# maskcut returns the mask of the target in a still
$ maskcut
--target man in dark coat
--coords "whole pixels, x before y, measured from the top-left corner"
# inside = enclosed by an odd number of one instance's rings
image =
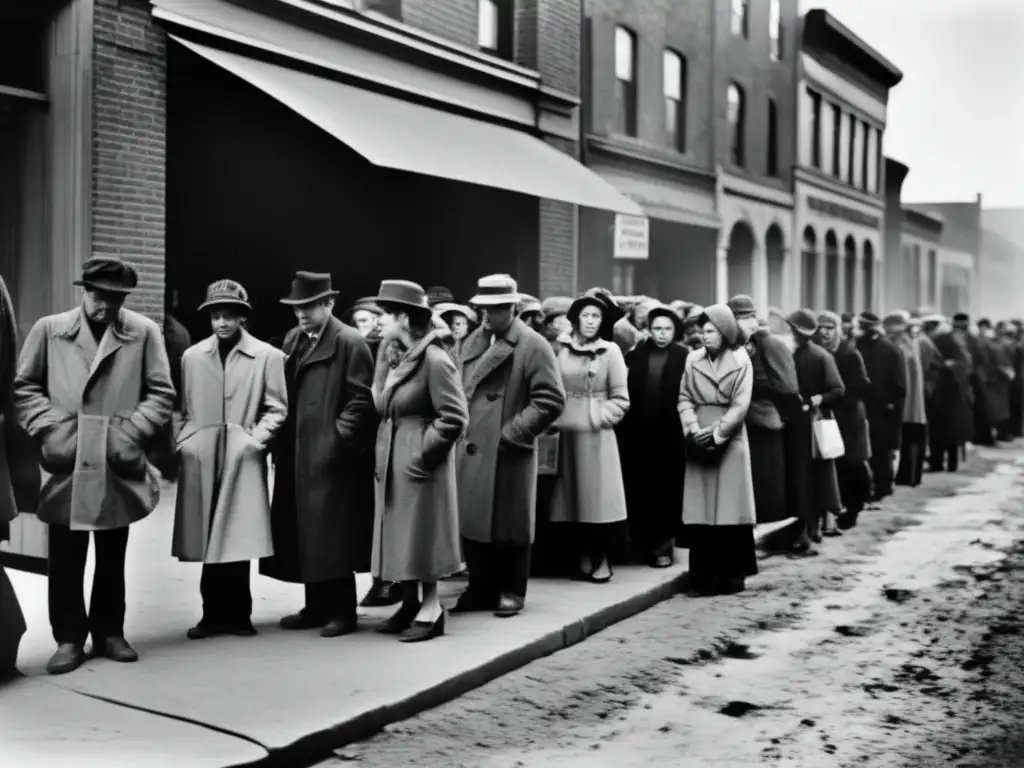
[[[800,411],[802,404],[793,356],[783,340],[760,325],[753,301],[748,295],[736,295],[727,303],[735,317],[752,364],[754,376],[752,399],[745,420],[750,450],[750,458],[758,523],[776,522],[795,516],[802,519],[800,502],[809,500],[805,493],[794,492],[791,499],[787,498],[787,482],[779,482],[790,472],[796,477],[806,478],[807,466],[801,457],[793,457],[794,466],[787,467],[790,457],[786,455],[784,434],[786,423],[792,415]]]
[[[929,466],[932,471],[956,471],[959,463],[960,447],[972,439],[974,434],[973,411],[973,393],[971,385],[971,367],[967,354],[948,329],[942,327],[943,320],[939,317],[925,318],[924,331],[931,339],[942,359],[942,367],[937,371],[935,385],[928,400],[929,442]]]
[[[261,561],[260,572],[277,580],[305,584],[305,606],[300,612],[281,619],[282,628],[296,630],[320,627],[323,638],[349,634],[357,629],[357,602],[355,573],[370,571],[374,507],[373,448],[378,420],[371,393],[374,365],[368,346],[356,330],[333,317],[335,292],[329,274],[297,272],[290,295],[280,301],[293,307],[298,323],[284,341],[289,416],[274,446],[275,477],[271,516],[274,555]]]
[[[538,464],[536,450],[537,438],[551,427],[564,410],[566,397],[554,353],[547,340],[514,316],[520,297],[515,279],[508,275],[493,275],[479,280],[478,293],[471,303],[481,310],[482,324],[467,339],[462,352],[463,384],[470,415],[469,427],[458,447],[458,494],[463,552],[469,573],[469,584],[453,611],[493,611],[499,618],[517,615],[524,607],[534,529]]]
[[[841,319],[831,312],[823,312],[818,315],[818,333],[816,340],[821,347],[832,353],[845,389],[843,397],[834,403],[833,412],[843,438],[845,449],[844,456],[836,460],[836,470],[843,510],[836,522],[842,531],[855,527],[860,513],[870,500],[872,484],[870,465],[871,453],[869,431],[864,401],[871,389],[863,359],[851,337],[843,336]]]
[[[990,342],[981,334],[975,334],[970,332],[970,316],[964,313],[959,313],[953,317],[954,335],[967,351],[971,361],[971,380],[974,397],[973,415],[975,432],[972,442],[977,445],[990,446],[995,445],[995,426],[1008,417],[1009,403],[1003,389],[999,367],[999,357],[992,348]],[[984,318],[978,326],[982,327],[985,323]]]
[[[678,414],[679,391],[689,349],[682,345],[682,320],[668,307],[660,304],[651,307],[646,319],[651,334],[626,355],[630,409],[616,430],[627,501],[630,540],[635,558],[640,562],[655,567],[670,567],[673,562],[673,543],[681,520],[685,461],[682,427]]]
[[[1013,320],[1007,328],[1007,338],[1015,375],[1011,389],[1010,402],[1010,419],[1008,427],[1008,432],[1011,437],[1016,438],[1024,436],[1024,325],[1018,320]]]
[[[893,493],[895,467],[894,466],[895,452],[899,450],[903,419],[904,400],[906,396],[906,365],[901,351],[882,335],[878,316],[871,312],[863,312],[859,318],[862,335],[856,340],[856,346],[862,357],[870,384],[865,398],[871,442],[871,467],[874,484],[873,501],[879,501]]]

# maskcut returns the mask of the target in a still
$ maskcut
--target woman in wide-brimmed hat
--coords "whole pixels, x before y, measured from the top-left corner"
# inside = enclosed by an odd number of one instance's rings
[[[403,642],[418,642],[438,636],[445,632],[445,614],[439,601],[437,581],[461,569],[454,447],[468,424],[468,408],[457,368],[442,344],[443,332],[434,326],[432,309],[421,286],[407,281],[385,280],[375,301],[383,311],[381,318],[383,338],[373,384],[374,401],[381,418],[376,445],[376,490],[372,572],[380,580],[403,583],[403,602],[398,611],[377,629],[382,633],[397,634]]]
[[[689,349],[678,342],[682,336],[682,321],[670,307],[658,304],[648,307],[646,319],[650,335],[626,355],[630,409],[617,429],[627,498],[630,540],[634,557],[644,564],[662,568],[673,565],[674,540],[678,529],[682,505],[685,458],[682,429],[677,410],[680,386]]]
[[[731,594],[745,590],[745,580],[758,572],[753,530],[756,517],[749,448],[744,421],[750,404],[753,385],[753,371],[749,356],[740,344],[738,323],[727,305],[717,304],[706,308],[700,318],[704,347],[688,355],[679,394],[678,410],[687,447],[687,457],[682,514],[684,533],[690,550],[689,569],[692,588],[700,594]]]
[[[460,360],[464,342],[478,325],[478,318],[476,312],[467,306],[449,302],[442,302],[433,307],[434,312],[438,314],[448,327],[451,334],[450,351],[457,364]]]
[[[553,492],[551,522],[574,523],[578,527],[579,576],[596,583],[608,582],[612,576],[612,561],[626,540],[627,511],[618,445],[614,429],[629,409],[626,365],[620,350],[613,342],[599,337],[606,320],[606,304],[599,296],[585,295],[575,300],[566,315],[574,330],[558,339],[562,346],[558,356],[558,364],[567,396],[565,410],[556,425],[561,432],[559,473]]]

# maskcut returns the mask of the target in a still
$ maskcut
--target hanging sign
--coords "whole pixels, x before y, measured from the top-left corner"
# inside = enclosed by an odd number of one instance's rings
[[[614,257],[618,259],[634,259],[645,260],[649,258],[649,218],[641,216],[617,214],[615,219],[614,238]]]

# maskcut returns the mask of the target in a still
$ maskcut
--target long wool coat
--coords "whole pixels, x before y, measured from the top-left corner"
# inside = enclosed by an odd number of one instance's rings
[[[566,334],[559,338],[562,346],[557,359],[567,398],[565,409],[555,426],[560,430],[560,466],[554,489],[550,518],[552,522],[607,523],[627,520],[626,498],[617,439],[614,430],[629,410],[630,402],[627,385],[627,371],[622,352],[615,343],[598,339],[589,344],[580,344],[574,336]]]
[[[473,541],[524,545],[532,543],[534,533],[537,477],[536,441],[556,420],[565,408],[565,394],[552,346],[540,335],[516,318],[503,337],[491,343],[491,335],[479,327],[467,338],[462,357],[463,388],[469,405],[470,424],[457,449],[458,492],[461,536]]]
[[[971,382],[971,364],[967,353],[950,331],[934,334],[932,340],[942,359],[942,368],[936,373],[936,383],[929,401],[929,434],[931,442],[938,446],[958,446],[974,439],[974,398]]]
[[[903,407],[903,424],[926,424],[925,380],[923,368],[918,345],[906,334],[902,334],[893,340],[903,356],[906,374],[906,394]]]
[[[907,394],[906,367],[901,351],[888,340],[880,336],[874,337],[865,335],[857,339],[856,346],[863,359],[870,384],[865,401],[869,423],[872,453],[877,457],[885,456],[889,451],[897,450],[900,446],[903,418],[903,404]]]
[[[241,337],[222,365],[217,336],[212,336],[187,349],[182,358],[182,420],[177,446],[180,465],[172,554],[181,560],[221,563],[258,559],[273,554],[271,534],[266,452],[288,415],[283,353],[242,330]]]
[[[331,317],[315,344],[299,357],[300,329],[294,328],[286,336],[282,349],[286,356],[288,418],[274,446],[275,476],[271,515],[274,556],[261,560],[260,573],[285,582],[311,583],[347,577],[370,569],[373,517],[373,444],[378,420],[371,393],[374,366],[368,346],[355,329]]]
[[[833,415],[833,407],[841,401],[845,393],[844,384],[832,355],[812,340],[794,350],[794,356],[801,395],[807,404],[815,394],[822,397],[820,412],[827,417]],[[828,512],[838,512],[842,507],[834,461],[813,458],[812,422],[814,415],[812,411],[801,411],[793,417],[794,436],[799,438],[791,442],[791,447],[799,451],[801,455],[811,457],[807,476],[810,483],[811,505],[808,510],[811,519],[821,516]]]
[[[627,354],[629,409],[617,430],[627,502],[631,538],[638,544],[660,545],[658,538],[674,536],[678,527],[683,500],[685,461],[683,434],[678,412],[678,395],[689,349],[681,344],[670,344],[666,349],[667,357],[662,368],[658,400],[648,400],[649,358],[655,345],[652,339],[646,339]]]
[[[749,447],[744,421],[750,404],[753,384],[752,365],[745,349],[723,349],[715,360],[708,359],[706,348],[691,352],[687,360],[678,400],[678,411],[684,434],[716,424],[722,436],[731,437],[719,465],[710,467],[688,462],[685,475],[682,517],[684,525],[753,525],[756,521],[756,515]]]
[[[376,443],[376,482],[372,574],[388,581],[435,581],[460,569],[461,561],[454,447],[469,422],[468,408],[456,365],[443,345],[441,332],[434,330],[407,351],[393,368],[390,361],[390,345],[384,345],[378,357],[373,389],[374,402],[381,417]]]
[[[29,332],[20,356],[15,384],[15,407],[19,424],[40,444],[39,465],[48,474],[41,487],[37,516],[43,523],[65,525],[78,530],[104,530],[121,528],[146,517],[159,501],[159,480],[145,453],[147,442],[158,436],[171,415],[174,397],[168,359],[158,325],[142,315],[123,308],[97,344],[80,307],[40,319]]]
[[[845,448],[844,460],[859,462],[871,459],[870,439],[864,399],[869,393],[870,383],[861,354],[851,340],[843,340],[832,353],[844,388],[844,395],[833,404],[833,412],[843,437]]]

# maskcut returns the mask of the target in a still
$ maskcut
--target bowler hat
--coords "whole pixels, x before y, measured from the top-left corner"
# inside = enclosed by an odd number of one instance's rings
[[[133,267],[119,259],[107,257],[92,257],[83,263],[82,277],[74,281],[75,285],[97,290],[127,294],[137,287],[138,281],[137,272]]]
[[[818,326],[817,320],[814,314],[808,310],[804,309],[800,309],[791,313],[786,317],[786,321],[794,331],[804,336],[811,336],[816,333]]]
[[[323,299],[336,296],[339,291],[332,290],[330,273],[317,273],[306,271],[297,271],[293,280],[290,296],[280,299],[281,303],[294,306],[309,304]]]
[[[470,305],[485,306],[518,305],[522,297],[518,290],[517,282],[508,274],[494,274],[482,278],[478,281],[477,293],[470,301]]]
[[[229,305],[248,311],[252,310],[247,291],[240,283],[229,279],[224,279],[213,282],[208,286],[204,303],[199,306],[200,311],[214,306]]]
[[[862,326],[877,326],[880,322],[878,315],[869,311],[864,311],[859,316],[859,321]]]
[[[402,280],[385,280],[381,282],[378,296],[373,301],[386,311],[390,308],[403,311],[415,311],[421,313],[431,314],[431,310],[425,290],[418,284],[410,281]]]
[[[756,317],[756,310],[752,298],[747,295],[740,294],[733,297],[727,302],[727,305],[733,313],[737,320],[749,317]]]

